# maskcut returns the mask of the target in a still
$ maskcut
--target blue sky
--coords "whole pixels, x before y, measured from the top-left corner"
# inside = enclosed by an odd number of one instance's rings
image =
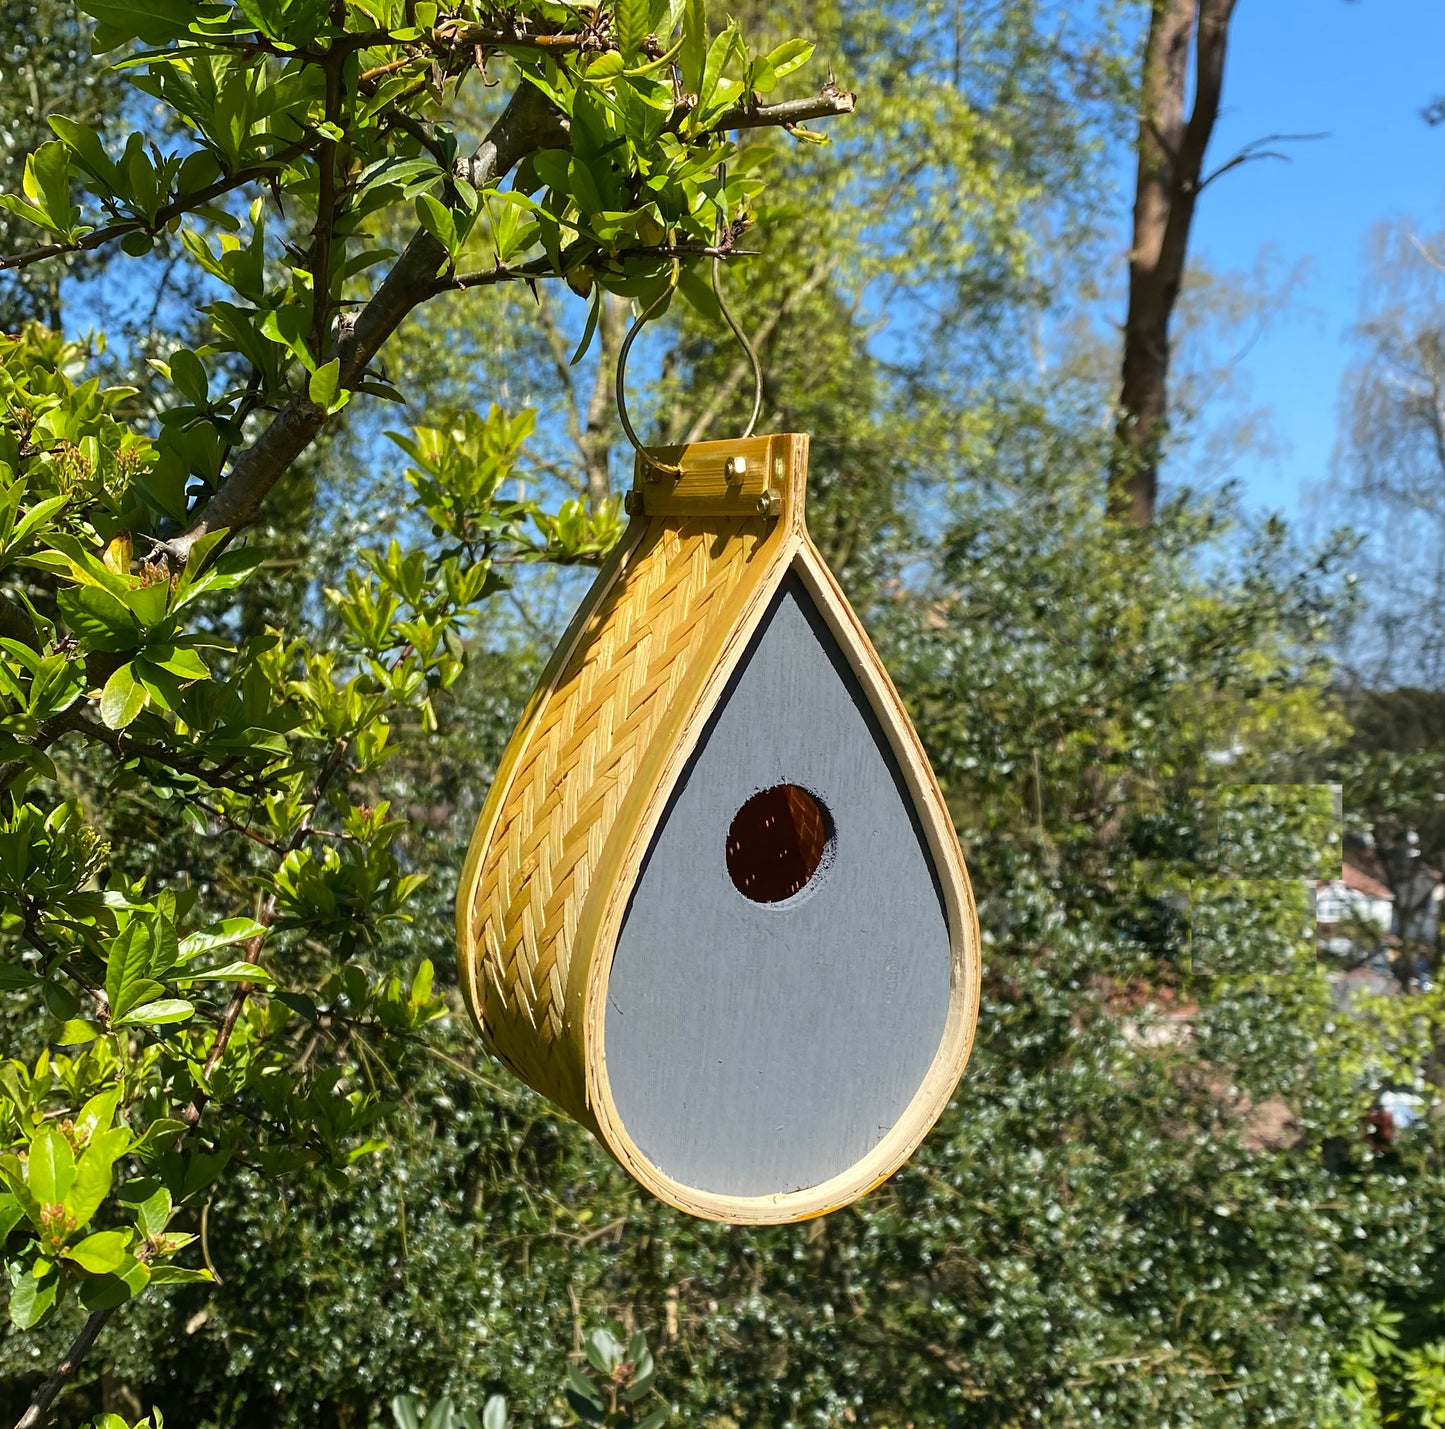
[[[1214,272],[1253,270],[1263,250],[1270,249],[1283,274],[1306,262],[1305,278],[1285,316],[1274,320],[1240,363],[1250,403],[1268,409],[1279,450],[1245,454],[1232,468],[1252,504],[1296,512],[1303,489],[1326,478],[1336,437],[1341,378],[1351,355],[1349,331],[1359,314],[1367,237],[1377,222],[1409,214],[1428,232],[1445,223],[1445,126],[1433,130],[1421,119],[1420,110],[1445,88],[1445,0],[1240,0],[1232,33],[1222,112],[1209,156],[1212,169],[1250,141],[1275,133],[1328,132],[1328,138],[1289,146],[1292,162],[1260,161],[1226,174],[1202,196],[1192,250]]]

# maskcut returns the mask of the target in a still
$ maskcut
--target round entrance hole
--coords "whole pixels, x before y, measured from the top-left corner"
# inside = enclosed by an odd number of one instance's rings
[[[833,822],[825,807],[806,790],[793,784],[780,784],[754,794],[738,809],[729,828],[726,843],[726,865],[735,888],[750,901],[767,904],[782,902],[800,892],[811,882],[828,855],[834,836]]]

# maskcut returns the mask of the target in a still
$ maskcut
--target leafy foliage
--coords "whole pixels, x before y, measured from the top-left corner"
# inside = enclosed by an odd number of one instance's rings
[[[506,7],[151,0],[86,7],[162,124],[135,135],[65,112],[32,144],[5,204],[22,278],[74,261],[176,264],[204,288],[195,330],[106,355],[33,327],[6,339],[0,375],[1,1028],[13,1055],[0,1077],[0,1214],[12,1329],[0,1346],[4,1391],[17,1413],[86,1313],[125,1302],[72,1406],[113,1429],[151,1403],[191,1424],[658,1423],[648,1324],[680,1422],[717,1425],[1346,1424],[1438,1412],[1441,1199],[1430,1124],[1378,1156],[1358,1128],[1382,1077],[1414,1076],[1434,1052],[1437,998],[1363,1023],[1339,1016],[1323,970],[1300,958],[1292,903],[1223,893],[1210,931],[1223,975],[1190,960],[1190,890],[1240,873],[1219,848],[1219,787],[1310,784],[1342,730],[1327,693],[1339,552],[1301,553],[1278,526],[1242,530],[1227,502],[1177,501],[1145,540],[1101,516],[1109,395],[1081,349],[1036,381],[1027,335],[1054,319],[1050,288],[1089,260],[1111,127],[1129,113],[1128,52],[1103,4],[1072,51],[1036,4],[770,8],[723,23],[700,4]],[[559,500],[556,393],[585,368],[606,399],[620,302],[678,294],[656,420],[674,438],[740,410],[748,396],[695,263],[738,247],[763,251],[736,301],[768,364],[765,425],[816,432],[813,520],[916,715],[966,843],[989,942],[980,1044],[957,1100],[909,1168],[854,1208],[808,1225],[744,1233],[690,1222],[645,1198],[578,1130],[480,1058],[448,976],[450,887],[485,783],[547,643],[533,612],[616,538],[616,500]],[[867,96],[868,120],[826,148],[760,128],[810,56],[801,27]],[[1308,809],[1227,811],[1234,852],[1308,870],[1319,853]],[[582,300],[574,317],[530,297],[558,277]],[[378,405],[400,395],[413,425],[379,441]],[[580,402],[576,429],[606,449],[611,428]],[[825,85],[812,118],[843,107]]]

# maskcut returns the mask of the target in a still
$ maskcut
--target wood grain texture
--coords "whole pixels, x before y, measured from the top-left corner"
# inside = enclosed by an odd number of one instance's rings
[[[881,663],[806,534],[803,515],[807,438],[778,436],[742,443],[701,443],[679,453],[685,473],[699,472],[685,512],[639,512],[574,619],[512,739],[479,820],[458,896],[458,936],[463,989],[488,1045],[514,1071],[596,1132],[627,1169],[655,1193],[695,1215],[751,1223],[797,1220],[845,1204],[897,1169],[941,1111],[967,1059],[977,1008],[977,925],[962,858],[935,782]],[[818,609],[888,742],[937,875],[950,938],[951,970],[943,1037],[917,1093],[898,1121],[856,1165],[816,1186],[772,1196],[743,1196],[687,1186],[656,1167],[628,1136],[612,1097],[604,1051],[604,1011],[612,960],[626,907],[668,799],[728,681],[789,570]],[[782,497],[777,519],[740,513],[712,474],[731,453],[752,453],[763,442],[769,483]]]
[[[774,463],[786,463],[785,455],[773,452],[774,437],[762,437],[727,443],[702,443],[691,447],[655,448],[659,461],[684,467],[679,478],[637,459],[637,487],[642,499],[644,513],[650,516],[698,514],[729,514],[755,516],[759,497],[776,483],[780,488],[787,480],[786,468],[774,472]],[[742,462],[743,472],[730,476],[726,466],[730,458]]]

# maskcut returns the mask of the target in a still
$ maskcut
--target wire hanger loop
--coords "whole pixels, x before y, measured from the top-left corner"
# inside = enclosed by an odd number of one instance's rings
[[[652,302],[637,315],[624,338],[618,353],[615,381],[615,395],[620,423],[628,440],[645,463],[654,470],[680,477],[682,473],[680,465],[661,461],[651,454],[638,438],[628,414],[625,392],[625,376],[628,357],[632,345],[646,323],[666,306],[677,286],[680,273],[680,262],[674,257],[669,283]]]
[[[763,372],[759,355],[749,340],[725,299],[720,286],[721,258],[714,255],[711,276],[712,290],[726,323],[749,359],[754,379],[754,399],[750,417],[741,439],[746,439],[752,436],[761,412],[764,392]]]
[[[680,274],[680,262],[674,257],[669,283],[652,303],[640,312],[629,329],[619,349],[615,382],[615,395],[620,422],[627,439],[646,464],[654,470],[671,476],[682,476],[681,466],[658,459],[645,447],[636,434],[627,409],[625,390],[626,365],[632,345],[644,326],[664,308],[677,288]],[[728,327],[748,357],[754,380],[754,399],[750,417],[742,436],[744,440],[752,436],[760,415],[763,401],[763,372],[759,356],[727,303],[720,286],[721,255],[715,252],[712,257],[711,289]]]

